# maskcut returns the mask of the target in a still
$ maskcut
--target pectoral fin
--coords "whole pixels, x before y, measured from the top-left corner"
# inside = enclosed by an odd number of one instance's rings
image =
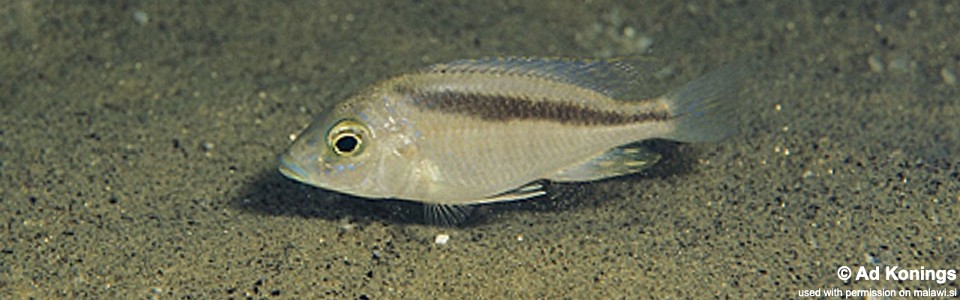
[[[535,183],[531,183],[522,187],[486,198],[473,200],[460,201],[461,204],[436,204],[430,203],[424,204],[424,215],[428,223],[443,225],[453,225],[460,224],[468,218],[474,207],[470,205],[514,201],[540,196],[546,194],[541,184]]]
[[[660,155],[642,146],[635,144],[613,148],[589,158],[581,163],[570,166],[561,170],[546,179],[558,182],[566,182],[589,181],[635,173],[650,167],[660,159]]]
[[[425,203],[423,213],[428,224],[441,225],[456,225],[464,222],[469,217],[473,210],[473,207],[469,205],[447,204],[439,204]]]

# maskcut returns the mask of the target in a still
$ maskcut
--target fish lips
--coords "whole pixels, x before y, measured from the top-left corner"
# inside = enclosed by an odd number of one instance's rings
[[[279,168],[279,172],[283,175],[291,179],[301,182],[308,182],[308,173],[301,167],[297,164],[295,159],[288,153],[278,155],[278,160],[280,164]]]

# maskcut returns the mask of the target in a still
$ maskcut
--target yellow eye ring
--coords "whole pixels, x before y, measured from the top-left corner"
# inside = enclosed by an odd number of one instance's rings
[[[367,132],[366,128],[363,124],[351,119],[344,119],[332,126],[328,134],[328,145],[332,152],[343,157],[348,157],[361,154],[365,147],[365,139],[367,136]]]

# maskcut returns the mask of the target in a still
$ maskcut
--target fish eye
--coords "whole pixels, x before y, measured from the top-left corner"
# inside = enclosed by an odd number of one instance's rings
[[[347,157],[359,154],[363,150],[364,142],[364,138],[366,135],[366,127],[360,123],[353,120],[346,119],[339,122],[332,127],[328,135],[328,142],[329,146],[333,152],[340,156]]]
[[[334,142],[334,147],[338,152],[343,153],[350,153],[356,150],[359,145],[359,139],[353,134],[346,133],[339,136]]]

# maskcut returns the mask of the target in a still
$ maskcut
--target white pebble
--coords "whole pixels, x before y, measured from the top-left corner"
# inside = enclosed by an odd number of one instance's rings
[[[139,10],[138,10],[133,13],[133,17],[135,22],[140,25],[144,25],[149,22],[149,17],[147,13],[143,11]]]
[[[450,237],[449,235],[445,234],[438,234],[435,238],[435,244],[441,245],[445,244],[449,241]]]
[[[955,72],[948,67],[943,67],[940,72],[941,77],[944,83],[948,85],[952,85],[956,83],[957,79],[957,76]]]
[[[893,71],[906,72],[915,67],[915,64],[916,63],[905,57],[897,58],[890,62],[889,67],[890,70]]]
[[[867,62],[871,71],[879,73],[879,72],[883,72],[883,71],[885,67],[883,62],[875,56],[871,54],[868,58]]]
[[[637,39],[636,44],[637,49],[638,48],[639,52],[647,52],[653,44],[654,42],[653,38],[651,38],[647,36],[642,36]]]

